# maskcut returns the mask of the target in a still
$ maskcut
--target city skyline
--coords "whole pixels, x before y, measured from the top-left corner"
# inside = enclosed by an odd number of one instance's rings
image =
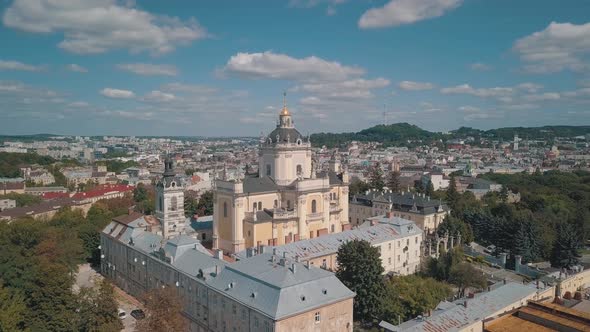
[[[301,133],[357,131],[383,122],[393,123],[408,122],[432,131],[445,131],[464,126],[486,129],[500,127],[560,124],[579,125],[588,123],[590,98],[590,3],[582,1],[551,2],[545,1],[496,2],[451,0],[389,1],[298,0],[239,3],[221,1],[192,3],[147,1],[129,2],[77,0],[64,5],[38,0],[18,0],[3,3],[0,33],[4,45],[0,60],[0,131],[6,134],[49,133],[79,135],[257,136],[262,131],[268,134],[282,106],[282,93],[286,90],[288,106]]]

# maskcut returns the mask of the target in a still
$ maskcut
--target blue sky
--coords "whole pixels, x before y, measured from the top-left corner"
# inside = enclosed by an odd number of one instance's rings
[[[9,134],[52,133],[94,135],[256,135],[273,130],[284,90],[298,128],[302,133],[355,131],[380,123],[409,122],[429,130],[444,131],[466,126],[486,129],[507,126],[533,126],[553,124],[589,125],[590,113],[590,0],[545,1],[511,0],[358,0],[214,1],[18,0],[1,2],[0,53],[0,133]]]

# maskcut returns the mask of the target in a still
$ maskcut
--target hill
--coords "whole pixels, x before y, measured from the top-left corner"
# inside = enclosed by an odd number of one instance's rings
[[[311,135],[311,141],[314,146],[324,146],[331,147],[340,146],[351,141],[372,142],[379,142],[386,146],[414,146],[418,144],[429,144],[439,140],[445,141],[451,139],[458,138],[475,137],[477,142],[480,137],[496,140],[503,140],[507,141],[512,140],[515,134],[518,134],[520,138],[550,140],[556,137],[569,137],[582,136],[590,133],[590,126],[554,126],[532,127],[510,127],[487,130],[483,130],[467,127],[462,127],[447,134],[443,134],[438,132],[431,132],[407,123],[398,123],[389,125],[379,125],[359,131],[355,133],[320,133]]]

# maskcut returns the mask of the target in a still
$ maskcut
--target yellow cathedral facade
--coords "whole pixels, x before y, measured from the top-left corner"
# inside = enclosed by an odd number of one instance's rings
[[[291,115],[285,103],[279,115],[279,121],[276,128],[267,136],[261,139],[259,149],[258,174],[245,174],[243,178],[229,180],[225,177],[215,181],[214,198],[213,249],[220,249],[229,254],[235,253],[261,245],[275,246],[350,229],[348,214],[348,187],[349,177],[347,172],[333,156],[327,169],[320,170],[312,157],[311,144],[308,137],[303,137],[295,128]]]

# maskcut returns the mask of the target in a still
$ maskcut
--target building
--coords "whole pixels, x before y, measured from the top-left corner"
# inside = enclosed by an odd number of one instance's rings
[[[389,215],[372,218],[367,224],[354,229],[310,239],[294,242],[272,248],[277,255],[309,263],[310,265],[333,271],[337,270],[337,252],[341,245],[349,241],[358,240],[368,241],[373,246],[378,248],[381,256],[382,265],[385,273],[396,275],[405,275],[414,273],[419,269],[421,258],[421,247],[423,239],[423,231],[416,226],[414,222],[392,216],[390,212]],[[256,254],[256,249],[248,249],[238,255],[241,257],[249,257]]]
[[[26,186],[25,181],[23,178],[0,178],[0,194],[2,195],[6,195],[12,193],[22,194],[25,193]]]
[[[22,169],[25,179],[37,185],[42,185],[44,186],[55,183],[55,177],[51,173],[44,169],[34,169],[32,170],[29,168]]]
[[[0,199],[0,212],[8,209],[15,208],[16,206],[16,201],[11,199]]]
[[[389,190],[383,192],[374,190],[370,190],[360,195],[355,195],[350,199],[349,211],[350,221],[352,225],[359,225],[365,222],[369,218],[376,216],[383,215],[389,212],[393,212],[393,216],[409,220],[414,222],[427,234],[433,233],[444,219],[451,211],[444,202],[437,200],[433,200],[429,197],[423,194],[408,192],[395,193]]]
[[[552,295],[554,288],[539,289],[533,285],[524,285],[520,283],[507,283],[489,291],[477,294],[470,298],[453,302],[442,301],[432,312],[396,326],[383,321],[379,325],[387,331],[403,332],[452,331],[477,332],[483,331],[483,322],[525,305],[530,300],[540,300]]]
[[[163,203],[156,203],[157,217],[147,216],[134,212],[113,219],[101,234],[101,273],[131,295],[138,297],[153,288],[172,287],[177,289],[185,307],[183,313],[190,324],[190,331],[266,331],[352,331],[354,293],[347,288],[330,272],[293,259],[289,259],[270,253],[261,245],[259,255],[234,261],[224,256],[222,250],[210,251],[201,245],[190,226],[179,220],[175,215],[181,212],[170,203],[175,197],[179,206],[183,205],[182,196],[176,192],[175,179],[171,165],[167,162],[165,174],[158,185],[157,200],[163,199]]]
[[[530,301],[528,305],[493,320],[484,322],[483,331],[490,332],[545,331],[590,331],[590,313],[581,311],[552,303]]]
[[[29,187],[25,189],[25,193],[31,195],[42,196],[47,193],[67,193],[68,189],[64,187],[60,186],[53,186],[51,187]]]
[[[319,172],[318,165],[312,159],[311,143],[296,130],[291,115],[285,104],[279,116],[279,124],[270,134],[261,140],[259,147],[258,174],[247,174],[242,178],[230,180],[225,171],[223,178],[215,181],[214,198],[214,214],[213,247],[222,249],[227,252],[234,253],[263,244],[274,246],[346,230],[350,227],[348,220],[348,173],[343,169],[335,156],[329,161],[329,170]]]
[[[156,207],[155,214],[161,225],[162,230],[162,234],[165,239],[176,236],[183,232],[186,225],[186,219],[184,213],[184,193],[180,178],[175,175],[173,160],[168,157],[164,161],[165,169],[162,177],[156,186]]]

